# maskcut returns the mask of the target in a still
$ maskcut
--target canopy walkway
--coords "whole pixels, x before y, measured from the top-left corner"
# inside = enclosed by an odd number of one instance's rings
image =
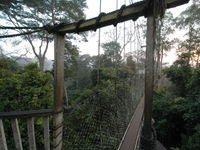
[[[17,150],[23,150],[23,141],[27,139],[28,141],[30,150],[42,149],[49,150],[52,148],[56,150],[66,149],[79,150],[79,149],[86,150],[110,150],[117,149],[121,150],[138,149],[138,147],[145,150],[156,149],[164,149],[156,139],[155,135],[152,132],[152,101],[154,69],[154,58],[155,36],[156,28],[155,19],[163,14],[165,9],[172,8],[186,3],[190,0],[148,0],[135,3],[129,6],[124,6],[113,12],[106,14],[102,14],[95,18],[87,20],[82,20],[78,22],[70,24],[61,23],[55,26],[46,26],[42,28],[55,35],[55,69],[54,78],[55,84],[54,91],[54,108],[51,110],[40,110],[17,112],[4,112],[0,113],[0,150],[6,150],[10,148],[7,144],[4,129],[8,128],[2,125],[4,121],[11,121],[13,139]],[[97,110],[99,113],[92,114],[90,119],[94,121],[89,123],[83,118],[78,118],[79,122],[79,126],[74,131],[68,124],[64,124],[63,117],[66,121],[75,112],[81,113],[81,109],[86,109],[85,104],[90,105],[92,108],[100,98],[91,97],[87,102],[79,105],[69,110],[64,111],[63,107],[64,63],[64,51],[65,43],[64,36],[68,33],[78,33],[99,28],[110,25],[117,25],[117,23],[132,19],[135,20],[142,16],[147,16],[147,43],[145,73],[145,77],[133,78],[132,84],[137,82],[136,86],[131,86],[130,92],[125,99],[121,99],[116,95],[110,105],[110,110]],[[36,140],[34,118],[39,118],[43,120],[44,148],[37,147]],[[19,120],[26,120],[27,130],[27,137],[21,137],[21,133],[19,131]],[[100,91],[99,95],[107,93],[109,95],[109,88],[105,91]],[[116,117],[110,118],[109,116],[112,112]],[[116,128],[112,128],[112,124],[116,124]],[[74,126],[78,123],[75,119]],[[94,130],[99,132],[93,134]],[[52,131],[54,132],[50,137]],[[49,120],[52,119],[53,123]]]

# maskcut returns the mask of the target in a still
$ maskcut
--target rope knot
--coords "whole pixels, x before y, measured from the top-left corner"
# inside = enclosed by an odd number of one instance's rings
[[[150,15],[154,15],[156,17],[161,17],[161,19],[164,15],[165,11],[167,7],[167,5],[166,0],[146,0],[146,3],[144,9],[145,13],[145,17],[149,16]]]
[[[44,26],[43,25],[44,30],[46,30],[50,35],[52,32],[53,26],[49,24],[48,24]]]
[[[113,25],[116,27],[119,21],[121,20],[123,12],[126,7],[126,5],[122,5],[117,15],[117,17],[116,21]]]
[[[99,25],[99,23],[101,19],[104,15],[105,15],[107,14],[103,12],[101,13],[100,13],[96,20],[95,27],[94,31],[96,31]]]
[[[84,19],[79,20],[76,24],[76,29],[75,30],[77,31],[75,31],[78,35],[80,31],[80,28],[79,30],[80,26],[84,21]]]

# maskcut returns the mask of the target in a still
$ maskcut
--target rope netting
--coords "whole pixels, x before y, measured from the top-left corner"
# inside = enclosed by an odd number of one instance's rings
[[[120,24],[115,29],[115,35],[113,39],[117,43],[124,46],[122,49],[125,52],[120,54],[124,55],[122,63],[126,63],[128,56],[132,56],[131,57],[135,63],[135,72],[133,76],[128,79],[121,78],[112,82],[107,86],[100,83],[102,79],[101,70],[103,66],[102,62],[100,61],[102,52],[100,54],[100,35],[102,31],[99,30],[98,51],[98,59],[96,67],[97,73],[96,72],[98,82],[97,80],[96,90],[86,98],[81,100],[78,104],[76,104],[64,113],[64,118],[63,149],[74,150],[111,150],[118,149],[121,141],[124,135],[136,108],[144,93],[144,65],[145,55],[144,51],[142,47],[143,42],[141,37],[142,35],[140,25],[140,20],[137,20],[132,27],[131,25],[129,31],[124,24]],[[118,64],[114,61],[113,67],[116,74],[120,74],[118,70]],[[117,40],[121,29],[124,31],[123,40]],[[129,42],[130,46],[130,51],[127,50],[125,51],[125,46],[126,48]],[[127,31],[131,37],[125,40]],[[73,93],[72,89],[68,88],[68,94]],[[116,0],[116,8],[119,6]],[[114,56],[117,56],[117,53],[114,53]],[[132,4],[133,0],[128,3]],[[124,25],[123,28],[120,27]],[[128,29],[130,27],[127,25]],[[101,6],[100,11],[101,13]]]
[[[127,128],[136,107],[143,94],[144,88],[144,76],[142,75],[136,74],[133,79],[127,82],[118,82],[117,85],[114,84],[105,90],[103,89],[99,89],[98,94],[90,99],[90,101],[79,106],[75,111],[71,111],[65,112],[64,117],[65,122],[64,126],[63,145],[63,149],[76,150],[96,150],[105,150],[103,149],[110,150],[117,149]],[[118,92],[123,89],[123,92]],[[115,85],[117,87],[117,89],[115,89]]]
[[[123,137],[136,108],[144,93],[144,52],[141,47],[142,47],[141,40],[140,36],[141,36],[140,32],[138,28],[138,22],[134,23],[134,28],[130,28],[132,29],[134,34],[130,33],[133,38],[130,42],[130,47],[130,51],[125,52],[126,44],[127,40],[125,39],[126,35],[126,27],[124,23],[123,29],[124,33],[123,42],[125,43],[120,43],[120,40],[118,40],[118,31],[121,29],[119,24],[116,28],[116,37],[115,41],[124,46],[124,53],[119,54],[125,56],[121,63],[125,63],[127,57],[127,53],[130,53],[135,62],[136,68],[134,75],[128,79],[116,80],[112,82],[107,87],[107,84],[103,85],[99,83],[101,79],[101,65],[99,60],[98,69],[98,73],[97,80],[99,80],[95,90],[85,99],[81,99],[79,103],[71,104],[70,109],[66,109],[64,113],[63,132],[63,149],[72,150],[111,150],[118,149],[120,143]],[[49,27],[51,26],[37,27],[7,27],[1,26],[0,29],[20,30],[24,29],[28,29],[30,31],[17,34],[15,34],[0,36],[0,38],[3,38],[19,36],[36,33],[36,32],[47,31],[51,33],[57,26]],[[101,46],[100,39],[100,31],[99,29],[98,56],[101,59],[100,46]],[[116,77],[119,73],[118,70],[119,64],[115,63],[112,67],[115,68]],[[77,33],[79,28],[81,21],[77,22]],[[119,11],[119,19],[124,8],[122,6],[121,13]],[[118,9],[118,1],[116,1],[116,9]],[[130,0],[129,3],[132,4],[134,0]],[[114,57],[117,57],[117,53],[114,53]],[[68,90],[68,94],[70,95],[71,90]],[[134,43],[134,47],[131,46]],[[126,4],[126,1],[123,2]],[[101,7],[100,10],[101,13]],[[98,19],[97,22],[98,25]]]

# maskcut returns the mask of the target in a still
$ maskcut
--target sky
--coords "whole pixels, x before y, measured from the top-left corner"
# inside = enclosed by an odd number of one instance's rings
[[[89,53],[91,55],[97,55],[98,53],[98,32],[90,32],[88,38],[88,42],[75,42],[79,47],[81,54],[85,54]],[[85,10],[85,13],[87,17],[87,19],[95,17],[99,15],[99,8],[100,0],[87,0],[88,7],[89,8]],[[116,10],[116,0],[102,0],[102,8],[101,12],[105,12],[106,13]],[[105,42],[109,40],[111,40],[105,34],[105,33],[116,29],[115,28],[114,26],[109,26],[101,29],[101,43]],[[170,9],[170,10],[176,18],[176,16],[177,16],[188,7],[191,3],[191,2],[188,4],[187,4],[174,8]],[[167,63],[172,64],[175,59],[176,61],[176,53],[175,49],[174,49],[169,52],[167,57],[164,58],[164,62],[169,62]],[[118,0],[118,8],[120,8],[126,1],[126,5],[130,5],[129,0]],[[126,24],[126,30],[128,30],[129,32],[131,22],[133,26],[133,21],[127,21],[125,24]],[[177,31],[174,36],[175,37],[179,37],[179,38],[183,37],[183,33]],[[118,28],[122,27],[121,31],[119,28],[118,31],[119,32],[123,32],[123,23],[118,24]],[[126,52],[130,51],[130,45],[129,43],[126,47]],[[132,51],[136,51],[134,49],[134,46],[132,46]],[[120,35],[122,39],[123,38],[123,34],[121,33]],[[136,44],[133,41],[132,45]],[[103,53],[103,51],[101,48],[101,53]],[[137,1],[135,0],[131,0],[135,2]],[[136,0],[138,1],[140,0]]]
[[[87,38],[88,42],[84,42],[79,40],[72,42],[75,44],[79,47],[80,53],[80,54],[84,54],[97,55],[98,53],[98,29],[97,32],[90,31]],[[86,17],[88,19],[95,17],[99,15],[100,10],[99,5],[100,7],[100,0],[87,0],[87,3],[88,7],[85,11]],[[102,7],[101,12],[103,12],[107,13],[116,10],[117,5],[116,4],[116,0],[101,0],[102,2]],[[108,41],[112,40],[114,37],[110,38],[106,33],[115,31],[116,29],[113,25],[107,27],[101,28],[101,44]],[[169,10],[174,14],[172,15],[177,16],[191,4],[191,0],[190,1],[190,3]],[[127,53],[128,52],[132,51],[133,52],[137,50],[135,49],[139,49],[138,46],[138,41],[136,42],[132,42],[128,44],[125,48]],[[168,56],[164,60],[165,62],[169,62],[171,65],[176,58],[176,53],[174,49],[169,52]],[[117,26],[119,37],[120,37],[118,41],[119,42],[123,45],[123,33],[124,23],[121,23],[117,25]],[[51,43],[47,52],[46,57],[51,60],[55,59],[54,58],[54,47],[53,43]],[[134,32],[133,29],[133,25],[134,25],[133,21],[126,21],[125,23],[126,29],[126,33],[130,31]],[[119,8],[126,3],[126,5],[130,5],[130,1],[136,2],[141,0],[118,0],[118,8]],[[30,49],[30,47],[29,43],[26,43],[24,41],[20,47],[16,47],[17,49],[21,49],[21,47],[24,47],[24,49]],[[174,37],[179,37],[179,38],[183,37],[183,33],[179,32],[174,33]],[[9,43],[5,46],[7,50],[8,49],[12,50],[12,46]],[[34,57],[33,53],[28,55],[30,57]],[[140,19],[136,22],[140,22],[140,21],[145,18]],[[101,49],[101,53],[103,53],[102,47]],[[36,42],[36,44],[39,48],[39,44],[38,42],[38,46]],[[143,46],[146,43],[142,43]]]

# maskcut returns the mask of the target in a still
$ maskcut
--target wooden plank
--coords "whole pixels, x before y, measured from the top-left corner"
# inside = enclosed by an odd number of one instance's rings
[[[144,99],[142,99],[138,105],[132,118],[130,122],[129,128],[128,129],[125,135],[123,140],[122,140],[121,144],[118,149],[119,150],[133,150],[135,146],[137,143],[138,132],[142,121],[144,106]]]
[[[5,136],[3,124],[2,119],[0,119],[0,150],[8,150],[7,145],[7,144]]]
[[[43,117],[44,129],[44,146],[45,150],[50,150],[50,144],[49,129],[49,116],[45,116],[47,117]]]
[[[19,127],[17,118],[11,120],[12,129],[14,137],[15,144],[16,150],[23,150],[21,138]]]
[[[34,118],[32,117],[33,118],[28,118],[27,121],[28,137],[29,146],[29,150],[36,150],[35,134],[35,133],[34,129],[35,131],[34,126]]]
[[[55,84],[54,89],[54,109],[55,113],[53,119],[53,125],[54,131],[53,135],[54,149],[57,150],[61,150],[62,148],[62,137],[63,131],[62,127],[63,117],[63,103],[64,77],[64,50],[65,44],[64,35],[56,34],[54,43],[55,45],[55,51],[54,49],[55,55],[55,65],[54,80]]]
[[[139,17],[144,16],[145,12],[145,1],[141,1],[128,6],[124,9],[120,18],[117,17],[120,10],[117,10],[109,13],[101,17],[97,26],[96,22],[98,19],[98,17],[93,18],[88,20],[83,21],[80,25],[78,29],[79,32],[82,32],[90,30],[95,30],[95,29],[103,27],[117,23],[123,22],[132,19],[136,19]],[[66,24],[62,24],[62,26],[56,28],[53,32],[68,33],[76,33],[77,31],[77,21],[76,23]],[[185,4],[189,2],[189,0],[166,0],[167,6],[167,8],[173,8],[177,6]]]
[[[11,118],[24,118],[37,117],[44,116],[48,116],[54,113],[54,110],[52,109],[43,109],[41,110],[35,110],[25,111],[21,111],[5,112],[0,112],[0,118],[8,118],[6,119]]]

